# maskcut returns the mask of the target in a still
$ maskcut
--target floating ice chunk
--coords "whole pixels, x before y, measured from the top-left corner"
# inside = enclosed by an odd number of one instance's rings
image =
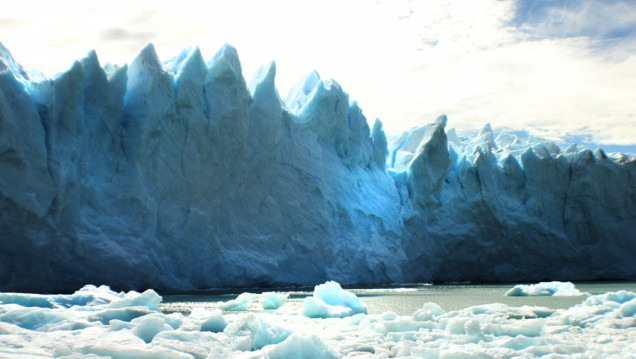
[[[277,309],[283,305],[288,298],[288,294],[279,293],[275,292],[267,292],[260,295],[263,300],[262,305],[263,309]]]
[[[412,332],[416,332],[422,328],[429,329],[429,330],[435,328],[436,330],[436,325],[432,323],[416,321],[408,317],[400,317],[389,320],[384,321],[374,326],[374,331],[385,335],[389,333]]]
[[[337,355],[333,353],[321,339],[315,336],[306,336],[294,334],[278,345],[266,348],[264,351],[269,359],[307,358],[316,359],[328,359],[337,358]]]
[[[532,337],[541,337],[545,324],[545,319],[541,318],[537,318],[533,319],[528,319],[520,320],[510,323],[490,323],[484,326],[483,332],[487,334],[492,334],[496,336],[502,336],[515,337],[519,336]]]
[[[115,359],[192,359],[194,356],[182,352],[159,346],[146,343],[132,334],[130,331],[123,330],[115,332],[105,332],[97,337],[90,338],[90,342],[84,343],[80,342],[76,343],[76,351],[80,354],[94,354],[100,357],[109,357]],[[90,333],[94,335],[98,333]]]
[[[25,307],[53,308],[55,304],[51,297],[53,296],[36,294],[22,293],[0,293],[0,304],[16,304]]]
[[[128,322],[136,318],[153,313],[154,312],[149,310],[145,307],[125,307],[121,308],[110,308],[98,311],[91,315],[89,319],[99,321],[104,324],[108,324],[112,320],[118,320]]]
[[[150,312],[152,313],[131,320],[131,324],[136,325],[143,319],[154,317],[160,318],[162,320],[173,329],[181,328],[184,323],[184,317],[182,313],[177,313],[165,314],[161,312]],[[110,323],[112,327],[112,320]]]
[[[334,281],[329,281],[321,285],[316,286],[314,292],[313,296],[321,300],[330,305],[342,305],[351,308],[356,313],[367,313],[367,308],[365,304],[360,301],[358,297],[354,294],[341,288],[340,284]]]
[[[541,282],[536,284],[526,285],[516,285],[505,293],[506,296],[579,296],[585,294],[575,288],[574,284],[570,282],[565,282],[553,281],[551,282]]]
[[[601,318],[601,315],[611,314],[612,317],[625,318],[630,318],[636,316],[636,293],[622,290],[616,292],[612,292],[591,296],[585,300],[582,304],[576,306],[569,309],[572,313],[568,318],[567,324],[573,324],[586,323],[591,321],[595,321]],[[635,325],[627,323],[628,327]],[[611,324],[617,326],[617,324]]]
[[[430,302],[424,304],[422,308],[415,311],[412,316],[414,320],[419,321],[432,321],[436,318],[444,314],[445,312],[438,304]]]
[[[143,306],[151,310],[156,310],[162,298],[152,290],[148,290],[141,294],[137,292],[133,291],[126,293],[117,293],[113,291],[107,286],[103,286],[97,287],[93,285],[87,285],[70,295],[47,295],[24,293],[0,293],[0,303],[5,304],[13,303],[26,307],[57,308],[69,308],[75,306],[108,306],[112,308],[117,308],[129,306]]]
[[[148,316],[140,317],[132,321],[132,323],[137,325],[130,331],[145,342],[150,343],[155,336],[160,332],[168,330],[172,330],[173,328],[169,326],[163,318],[155,316],[150,315]]]
[[[248,304],[258,299],[260,295],[252,293],[241,293],[236,299],[225,302],[218,303],[218,308],[222,310],[229,311],[246,311]]]
[[[394,312],[390,311],[389,312],[385,312],[381,314],[380,313],[380,318],[385,321],[390,321],[394,320],[398,318],[398,315]]]
[[[622,304],[621,305],[619,309],[620,312],[623,317],[632,317],[636,315],[636,298],[632,298],[632,299]]]
[[[250,327],[253,334],[253,349],[257,350],[272,344],[277,344],[287,339],[291,332],[288,330],[279,326],[271,324],[264,320],[260,319],[257,319],[250,322]]]
[[[203,308],[196,307],[189,315],[181,328],[182,330],[195,331],[221,332],[226,328],[227,324],[222,315],[221,310],[216,310],[210,311]]]
[[[207,332],[174,330],[176,331],[162,331],[153,338],[152,344],[189,354],[198,359],[209,358],[231,358],[233,357],[227,345],[220,340],[218,334]]]
[[[247,315],[241,314],[239,318],[231,322],[223,332],[224,336],[230,338],[230,345],[234,350],[247,351],[258,350],[263,348],[268,345],[277,344],[285,340],[291,333],[291,331],[279,325],[274,321],[270,321],[271,317],[262,317],[251,313]]]
[[[59,305],[67,307],[75,305],[80,306],[97,306],[110,304],[121,300],[126,295],[123,293],[118,293],[111,290],[110,287],[103,285],[98,287],[90,284],[84,286],[80,289],[69,296],[60,295],[52,296],[54,302]]]
[[[117,331],[125,329],[132,330],[135,326],[135,324],[117,319],[113,319],[108,322],[110,330],[113,331]]]
[[[0,322],[10,323],[21,328],[35,331],[46,332],[60,330],[72,330],[85,328],[91,325],[83,318],[75,316],[72,311],[64,310],[59,310],[47,308],[31,307],[24,307],[14,304],[3,305],[0,310]]]
[[[352,309],[341,305],[331,305],[327,304],[320,299],[313,297],[305,297],[303,304],[303,315],[313,318],[340,318],[348,316],[355,314]]]
[[[467,316],[458,316],[453,317],[449,318],[443,318],[440,322],[440,328],[447,331],[452,334],[466,334],[466,330],[465,328],[467,323],[471,318]]]
[[[201,331],[221,332],[226,328],[227,324],[222,315],[220,311],[213,311],[210,316],[201,323]]]
[[[146,307],[150,310],[158,310],[160,303],[162,299],[154,290],[150,289],[140,293],[134,291],[126,292],[121,299],[112,301],[109,305],[110,308],[117,308],[133,306],[141,306]]]
[[[636,293],[622,290],[615,292],[611,292],[594,296],[588,299],[585,303],[588,304],[599,300],[605,303],[609,301],[619,303],[624,303],[630,301],[636,297]]]
[[[308,297],[304,299],[303,314],[309,317],[318,317],[322,318],[331,317],[342,317],[360,313],[367,313],[367,308],[365,304],[361,302],[355,294],[342,289],[339,283],[332,281],[316,286],[312,297]]]
[[[582,303],[578,305],[571,307],[559,313],[558,320],[561,324],[569,326],[576,326],[582,328],[632,328],[636,324],[634,321],[634,315],[636,311],[636,293],[624,291],[618,291],[591,296]]]

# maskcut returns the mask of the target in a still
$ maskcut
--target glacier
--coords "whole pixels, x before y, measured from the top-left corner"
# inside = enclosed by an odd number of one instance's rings
[[[198,48],[187,48],[172,59],[161,63],[151,43],[128,65],[102,65],[94,51],[53,78],[23,68],[0,43],[0,291],[71,292],[88,283],[106,284],[118,290],[153,288],[162,291],[216,288],[303,286],[333,280],[343,284],[372,284],[463,281],[512,282],[554,280],[636,279],[636,159],[631,155],[607,153],[573,144],[564,150],[549,141],[533,137],[523,140],[511,134],[495,133],[488,124],[474,136],[459,136],[443,115],[433,122],[397,135],[385,135],[379,119],[370,127],[362,111],[336,81],[323,79],[312,71],[282,99],[275,86],[276,66],[273,61],[260,68],[249,83],[245,81],[236,49],[226,44],[206,63]]]

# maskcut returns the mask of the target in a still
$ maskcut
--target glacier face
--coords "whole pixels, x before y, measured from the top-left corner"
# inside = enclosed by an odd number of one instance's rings
[[[441,281],[460,281],[468,279],[478,281],[531,281],[541,278],[557,278],[574,280],[597,279],[634,279],[636,271],[630,259],[636,252],[636,195],[636,162],[633,157],[621,154],[609,155],[600,149],[593,152],[575,144],[562,151],[551,142],[531,137],[525,143],[512,135],[502,133],[495,137],[489,125],[484,126],[476,136],[461,139],[452,129],[447,135],[443,130],[447,118],[442,116],[435,123],[409,132],[393,140],[393,173],[400,192],[408,241],[409,272],[419,277],[431,277]],[[432,264],[430,268],[421,267],[422,262]],[[424,158],[427,164],[417,164]]]
[[[52,80],[24,70],[0,44],[0,290],[71,291],[88,283],[108,284],[116,288],[174,290],[219,287],[310,285],[332,279],[344,284],[374,284],[413,281],[511,281],[550,279],[636,279],[636,233],[636,161],[632,157],[593,152],[575,145],[563,151],[547,141],[531,138],[527,142],[503,133],[495,137],[489,125],[468,139],[446,130],[447,117],[388,139],[377,119],[371,130],[362,112],[335,81],[322,80],[315,71],[305,76],[282,101],[275,87],[275,63],[264,65],[247,85],[236,50],[227,44],[206,64],[198,49],[188,49],[163,64],[150,44],[127,66],[101,66],[94,51]]]

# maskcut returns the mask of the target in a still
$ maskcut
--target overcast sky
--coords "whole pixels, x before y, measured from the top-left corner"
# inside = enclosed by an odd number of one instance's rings
[[[259,66],[273,59],[277,64],[277,86],[282,96],[309,71],[316,69],[323,78],[334,78],[357,101],[370,122],[379,117],[388,133],[431,122],[443,112],[449,116],[448,127],[456,127],[463,133],[476,130],[490,122],[495,130],[522,130],[551,139],[586,141],[605,146],[622,145],[636,153],[636,0],[513,1],[476,0],[456,1],[378,1],[334,0],[305,1],[295,0],[265,1],[144,1],[0,0],[0,40],[26,69],[36,68],[50,76],[69,68],[73,61],[95,49],[102,63],[129,63],[147,43],[152,42],[162,60],[168,60],[186,46],[199,46],[205,58],[211,58],[225,42],[237,48],[247,82]]]

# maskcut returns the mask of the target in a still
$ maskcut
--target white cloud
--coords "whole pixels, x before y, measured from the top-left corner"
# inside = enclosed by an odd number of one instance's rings
[[[575,133],[593,133],[595,141],[607,144],[636,144],[636,62],[634,41],[630,38],[613,47],[604,46],[605,38],[586,36],[535,36],[528,40],[528,31],[547,32],[541,22],[527,22],[522,30],[511,26],[516,4],[511,1],[470,0],[466,1],[291,1],[194,1],[190,0],[153,2],[152,6],[140,1],[27,1],[5,0],[1,17],[14,20],[0,30],[0,39],[26,68],[37,68],[50,75],[70,67],[73,61],[95,48],[102,62],[130,62],[148,41],[153,41],[160,56],[165,61],[187,46],[199,45],[205,57],[211,57],[224,42],[237,47],[248,80],[258,67],[272,59],[277,62],[277,82],[282,95],[307,72],[317,69],[323,77],[333,77],[359,102],[369,120],[380,117],[388,130],[401,130],[432,121],[441,113],[449,114],[451,127],[474,130],[489,122],[496,128],[523,129],[557,137]],[[577,9],[553,10],[552,17],[562,10],[566,29],[575,29],[580,18],[587,19],[584,29],[597,29],[607,34],[615,33],[594,22],[598,20],[587,4],[583,16],[575,17]],[[620,29],[632,29],[634,17],[619,14],[622,10],[617,5],[606,9],[607,16],[615,14]]]
[[[533,37],[544,38],[552,38],[585,36],[595,39],[607,39],[623,37],[627,34],[634,34],[636,27],[636,5],[633,1],[617,0],[604,1],[592,0],[583,1],[551,2],[538,3],[536,0],[528,9],[523,9],[523,5],[527,6],[529,2],[517,3],[521,11],[517,14],[516,22],[520,24],[525,32]]]

